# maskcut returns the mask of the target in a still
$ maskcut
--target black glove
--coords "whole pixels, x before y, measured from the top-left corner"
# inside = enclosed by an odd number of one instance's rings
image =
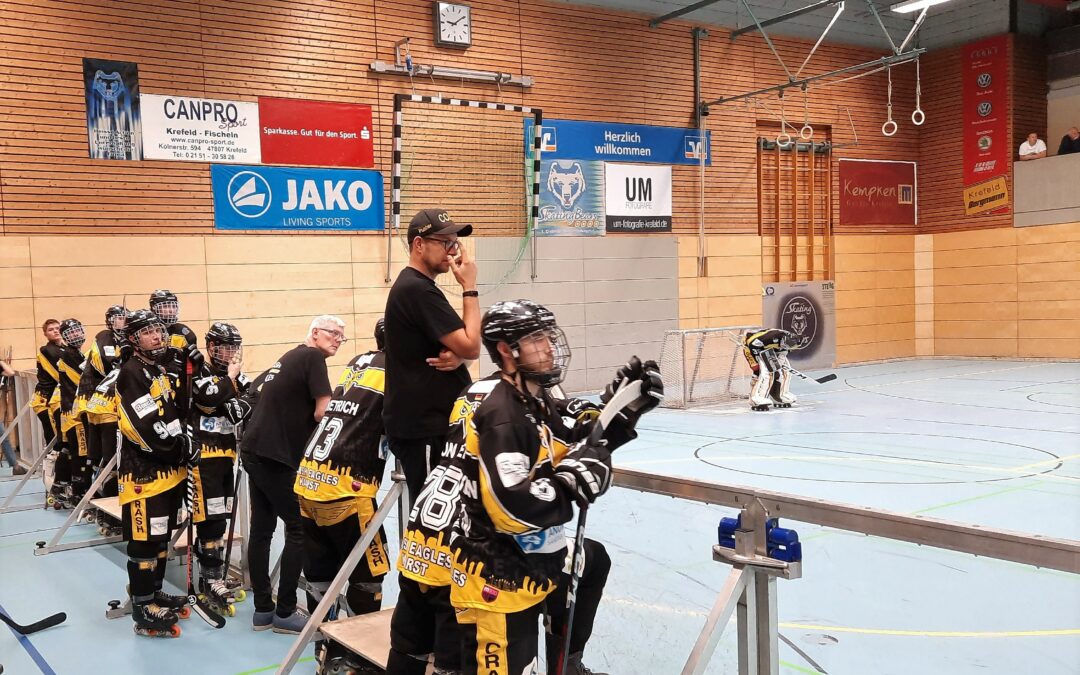
[[[641,379],[642,373],[642,363],[636,355],[631,357],[627,363],[619,368],[612,382],[605,389],[600,398],[602,402],[606,404],[614,395],[624,380],[631,381]]]
[[[563,415],[574,419],[576,424],[581,425],[587,424],[597,419],[601,412],[602,408],[596,404],[586,399],[574,398],[566,400]]]
[[[189,344],[185,349],[185,359],[192,364],[192,372],[196,374],[200,372],[204,363],[204,356],[195,344]]]
[[[611,455],[603,440],[597,443],[583,441],[574,446],[554,468],[555,476],[565,487],[569,488],[579,502],[591,504],[610,487],[612,474]]]
[[[183,465],[190,467],[194,467],[199,464],[201,457],[201,446],[195,442],[192,428],[190,424],[185,425],[185,431],[180,438],[182,442],[181,453],[181,461]]]
[[[643,364],[641,379],[641,388],[639,397],[627,405],[625,409],[633,416],[639,417],[643,414],[657,407],[664,398],[664,387],[658,364],[650,359]]]

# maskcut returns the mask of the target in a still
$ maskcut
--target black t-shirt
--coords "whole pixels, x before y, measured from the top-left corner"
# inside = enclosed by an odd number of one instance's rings
[[[387,435],[393,438],[414,439],[446,435],[452,406],[461,391],[471,383],[471,378],[464,364],[452,372],[441,372],[426,363],[426,359],[436,357],[444,347],[439,339],[465,326],[463,322],[433,280],[411,267],[406,267],[399,275],[389,293],[384,316],[386,336],[386,382],[384,406],[384,421]]]
[[[1074,140],[1070,138],[1068,134],[1062,137],[1058,152],[1059,155],[1067,154],[1080,153],[1080,137]]]
[[[266,373],[249,427],[245,432],[241,451],[273,460],[295,468],[299,466],[308,440],[317,425],[314,416],[316,398],[332,394],[324,355],[317,348],[300,345],[285,354]]]

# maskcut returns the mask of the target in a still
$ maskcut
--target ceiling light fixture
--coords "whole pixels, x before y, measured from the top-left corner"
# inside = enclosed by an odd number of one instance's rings
[[[891,5],[889,10],[896,13],[910,13],[920,11],[924,9],[948,2],[950,0],[906,0],[902,2]]]

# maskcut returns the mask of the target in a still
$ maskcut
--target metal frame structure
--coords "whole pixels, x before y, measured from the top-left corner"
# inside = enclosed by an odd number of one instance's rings
[[[78,542],[64,543],[60,542],[69,529],[74,525],[82,522],[82,515],[89,505],[91,500],[97,497],[98,491],[117,464],[119,455],[117,453],[109,461],[99,472],[87,491],[62,525],[48,542],[41,541],[37,542],[34,551],[34,555],[46,555],[50,553],[83,548],[122,541],[122,535],[103,536]]]
[[[387,229],[387,261],[385,283],[391,282],[391,266],[394,235],[400,231],[401,190],[402,186],[403,116],[403,104],[409,102],[515,112],[534,116],[534,135],[532,147],[532,158],[533,180],[531,192],[528,196],[527,235],[530,239],[530,275],[534,280],[537,275],[537,257],[534,230],[537,221],[539,207],[541,147],[543,113],[542,109],[528,106],[473,100],[397,93],[394,98],[392,191],[391,227]]]
[[[45,446],[43,453],[42,451],[22,476],[10,477],[5,480],[11,480],[15,478],[20,479],[14,490],[8,495],[0,506],[0,515],[7,513],[11,513],[31,510],[46,507],[47,501],[43,504],[29,504],[17,506],[13,506],[12,503],[32,478],[36,476],[43,465],[48,452],[56,442],[56,437]]]
[[[735,549],[713,546],[713,559],[733,565],[687,660],[681,675],[702,675],[733,612],[738,612],[739,675],[779,675],[779,642],[776,580],[800,578],[802,563],[786,563],[766,557],[766,521],[774,516],[975,555],[1080,574],[1080,541],[1052,538],[953,522],[786,494],[745,486],[708,483],[692,479],[662,476],[629,469],[615,468],[615,482],[618,487],[741,509],[742,529],[735,531]]]

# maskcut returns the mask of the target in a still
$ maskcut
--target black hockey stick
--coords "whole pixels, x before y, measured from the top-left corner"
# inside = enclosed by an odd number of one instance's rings
[[[563,675],[570,652],[570,642],[576,604],[576,593],[580,578],[578,568],[580,557],[583,553],[588,504],[583,502],[579,507],[574,549],[571,557],[570,580],[567,589],[567,599],[566,603],[567,617],[563,633],[562,653],[555,672],[559,675]],[[641,380],[629,382],[625,381],[604,407],[590,434],[589,442],[595,444],[599,443],[606,428],[614,417],[627,405],[640,396]]]
[[[813,381],[819,384],[823,384],[837,379],[837,374],[829,374],[819,378],[813,378],[802,373],[789,366],[782,366],[792,373],[803,379]]]
[[[231,552],[233,544],[233,538],[235,530],[236,517],[239,499],[239,491],[242,475],[242,471],[239,465],[239,452],[238,454],[236,471],[237,473],[234,485],[233,502],[230,515],[230,522],[228,530],[223,566],[224,579],[228,580],[230,569]]]
[[[22,625],[17,623],[4,613],[0,611],[0,619],[15,631],[23,635],[29,635],[60,624],[67,620],[66,613],[60,612],[28,625]]]
[[[188,603],[196,613],[208,624],[217,629],[224,627],[226,622],[224,618],[219,614],[204,600],[200,598],[195,588],[193,578],[193,559],[195,555],[196,547],[194,531],[195,497],[196,496],[194,472],[195,464],[189,462],[187,480],[188,519],[187,528],[188,557],[187,564],[187,591]],[[194,375],[191,361],[186,359],[188,406],[185,422],[190,421],[190,417],[192,402],[192,382]],[[196,442],[192,437],[191,442]]]

